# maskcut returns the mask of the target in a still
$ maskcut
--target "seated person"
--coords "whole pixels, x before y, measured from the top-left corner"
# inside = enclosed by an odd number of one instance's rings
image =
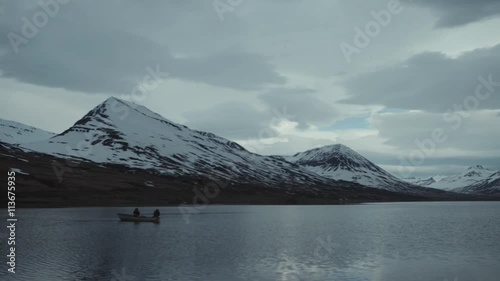
[[[157,208],[154,212],[153,217],[158,218],[160,216],[160,212]]]
[[[135,217],[139,217],[140,216],[140,212],[139,212],[138,208],[135,208],[134,212],[133,213],[134,218]]]

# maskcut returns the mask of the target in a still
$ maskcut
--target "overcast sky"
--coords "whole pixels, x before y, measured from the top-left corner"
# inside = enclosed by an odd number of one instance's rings
[[[0,1],[0,118],[13,120],[54,132],[62,132],[95,106],[110,96],[127,99],[143,105],[171,120],[201,130],[209,131],[238,142],[252,151],[263,154],[290,154],[320,146],[338,143],[347,145],[394,174],[420,176],[456,173],[471,165],[479,164],[500,170],[500,13],[500,0],[418,0],[397,2],[393,0],[274,0],[258,1],[242,0],[96,1],[45,0],[39,1]],[[155,72],[158,80],[143,79]]]

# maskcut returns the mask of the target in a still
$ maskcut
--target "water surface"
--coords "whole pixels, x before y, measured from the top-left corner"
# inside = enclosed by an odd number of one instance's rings
[[[329,206],[211,206],[198,210],[173,207],[161,207],[162,215],[160,224],[118,222],[116,212],[132,212],[133,208],[18,209],[17,245],[17,266],[15,275],[6,272],[6,236],[3,230],[1,240],[2,258],[0,280],[212,280],[217,281],[256,280],[341,280],[410,281],[414,280],[437,281],[466,280],[497,281],[500,275],[500,202],[434,202],[430,203],[395,203]],[[151,213],[156,208],[140,208],[145,213]]]

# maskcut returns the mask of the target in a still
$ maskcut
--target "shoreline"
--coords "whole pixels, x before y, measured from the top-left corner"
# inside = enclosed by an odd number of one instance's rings
[[[62,159],[49,155],[37,153],[27,153],[16,148],[9,150],[0,146],[0,153],[13,156],[0,163],[0,170],[7,171],[14,167],[25,172],[16,174],[16,209],[35,208],[111,207],[150,206],[179,206],[183,204],[188,206],[223,205],[347,205],[367,203],[406,202],[463,201],[500,201],[500,194],[468,195],[427,188],[420,193],[395,192],[382,189],[370,188],[348,182],[336,181],[329,184],[314,183],[307,185],[297,183],[293,185],[278,184],[273,185],[243,181],[229,181],[223,179],[187,176],[159,175],[147,170],[137,170],[118,165],[100,165],[90,162],[80,162],[77,168],[64,174],[60,179],[50,164]],[[7,208],[7,197],[2,197],[0,201],[3,208]],[[28,163],[19,159],[29,159]]]
[[[23,204],[22,202],[18,202],[16,209],[57,209],[80,208],[90,208],[123,207],[127,207],[131,208],[136,207],[170,207],[204,208],[210,206],[328,206],[351,205],[394,203],[426,203],[449,202],[459,203],[460,202],[500,202],[500,198],[479,198],[470,200],[458,199],[457,200],[451,199],[419,200],[387,200],[379,201],[375,200],[371,201],[325,202],[299,204],[283,203],[276,202],[272,203],[261,202],[241,203],[230,202],[226,203],[191,204],[158,204],[154,202],[147,203],[121,202],[111,202],[107,204],[60,204],[53,202],[41,205],[34,203]],[[6,209],[6,204],[2,204],[2,209]]]

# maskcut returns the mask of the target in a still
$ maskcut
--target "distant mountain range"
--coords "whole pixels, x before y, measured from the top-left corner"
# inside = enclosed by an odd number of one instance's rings
[[[468,168],[464,171],[458,174],[449,176],[436,176],[425,178],[416,178],[414,177],[406,179],[406,181],[422,186],[462,193],[477,193],[486,194],[499,192],[500,188],[500,171],[490,170],[480,165],[476,165]]]
[[[110,98],[94,108],[64,132],[55,134],[14,122],[0,119],[0,142],[14,144],[26,153],[33,152],[46,154],[61,158],[82,159],[100,164],[110,164],[151,171],[156,174],[168,176],[181,176],[225,178],[237,184],[249,184],[281,189],[288,194],[294,194],[302,190],[319,194],[324,189],[350,189],[359,192],[372,189],[409,194],[427,194],[439,192],[436,188],[452,191],[472,193],[495,193],[499,191],[498,180],[490,177],[484,169],[475,168],[457,178],[408,179],[404,181],[392,175],[345,145],[337,144],[313,149],[290,156],[264,156],[249,152],[237,143],[209,133],[190,129],[183,125],[172,122],[142,106],[115,98]]]
[[[267,185],[287,184],[295,186],[323,184],[327,182],[324,178],[285,161],[252,153],[246,150],[238,144],[210,133],[192,130],[185,126],[170,121],[142,106],[114,98],[110,98],[96,107],[80,119],[70,128],[65,131],[46,140],[22,144],[21,147],[35,151],[62,157],[71,157],[82,158],[99,163],[110,163],[124,165],[132,168],[149,169],[157,171],[162,174],[175,175],[188,175],[218,177],[249,183],[257,183]]]

